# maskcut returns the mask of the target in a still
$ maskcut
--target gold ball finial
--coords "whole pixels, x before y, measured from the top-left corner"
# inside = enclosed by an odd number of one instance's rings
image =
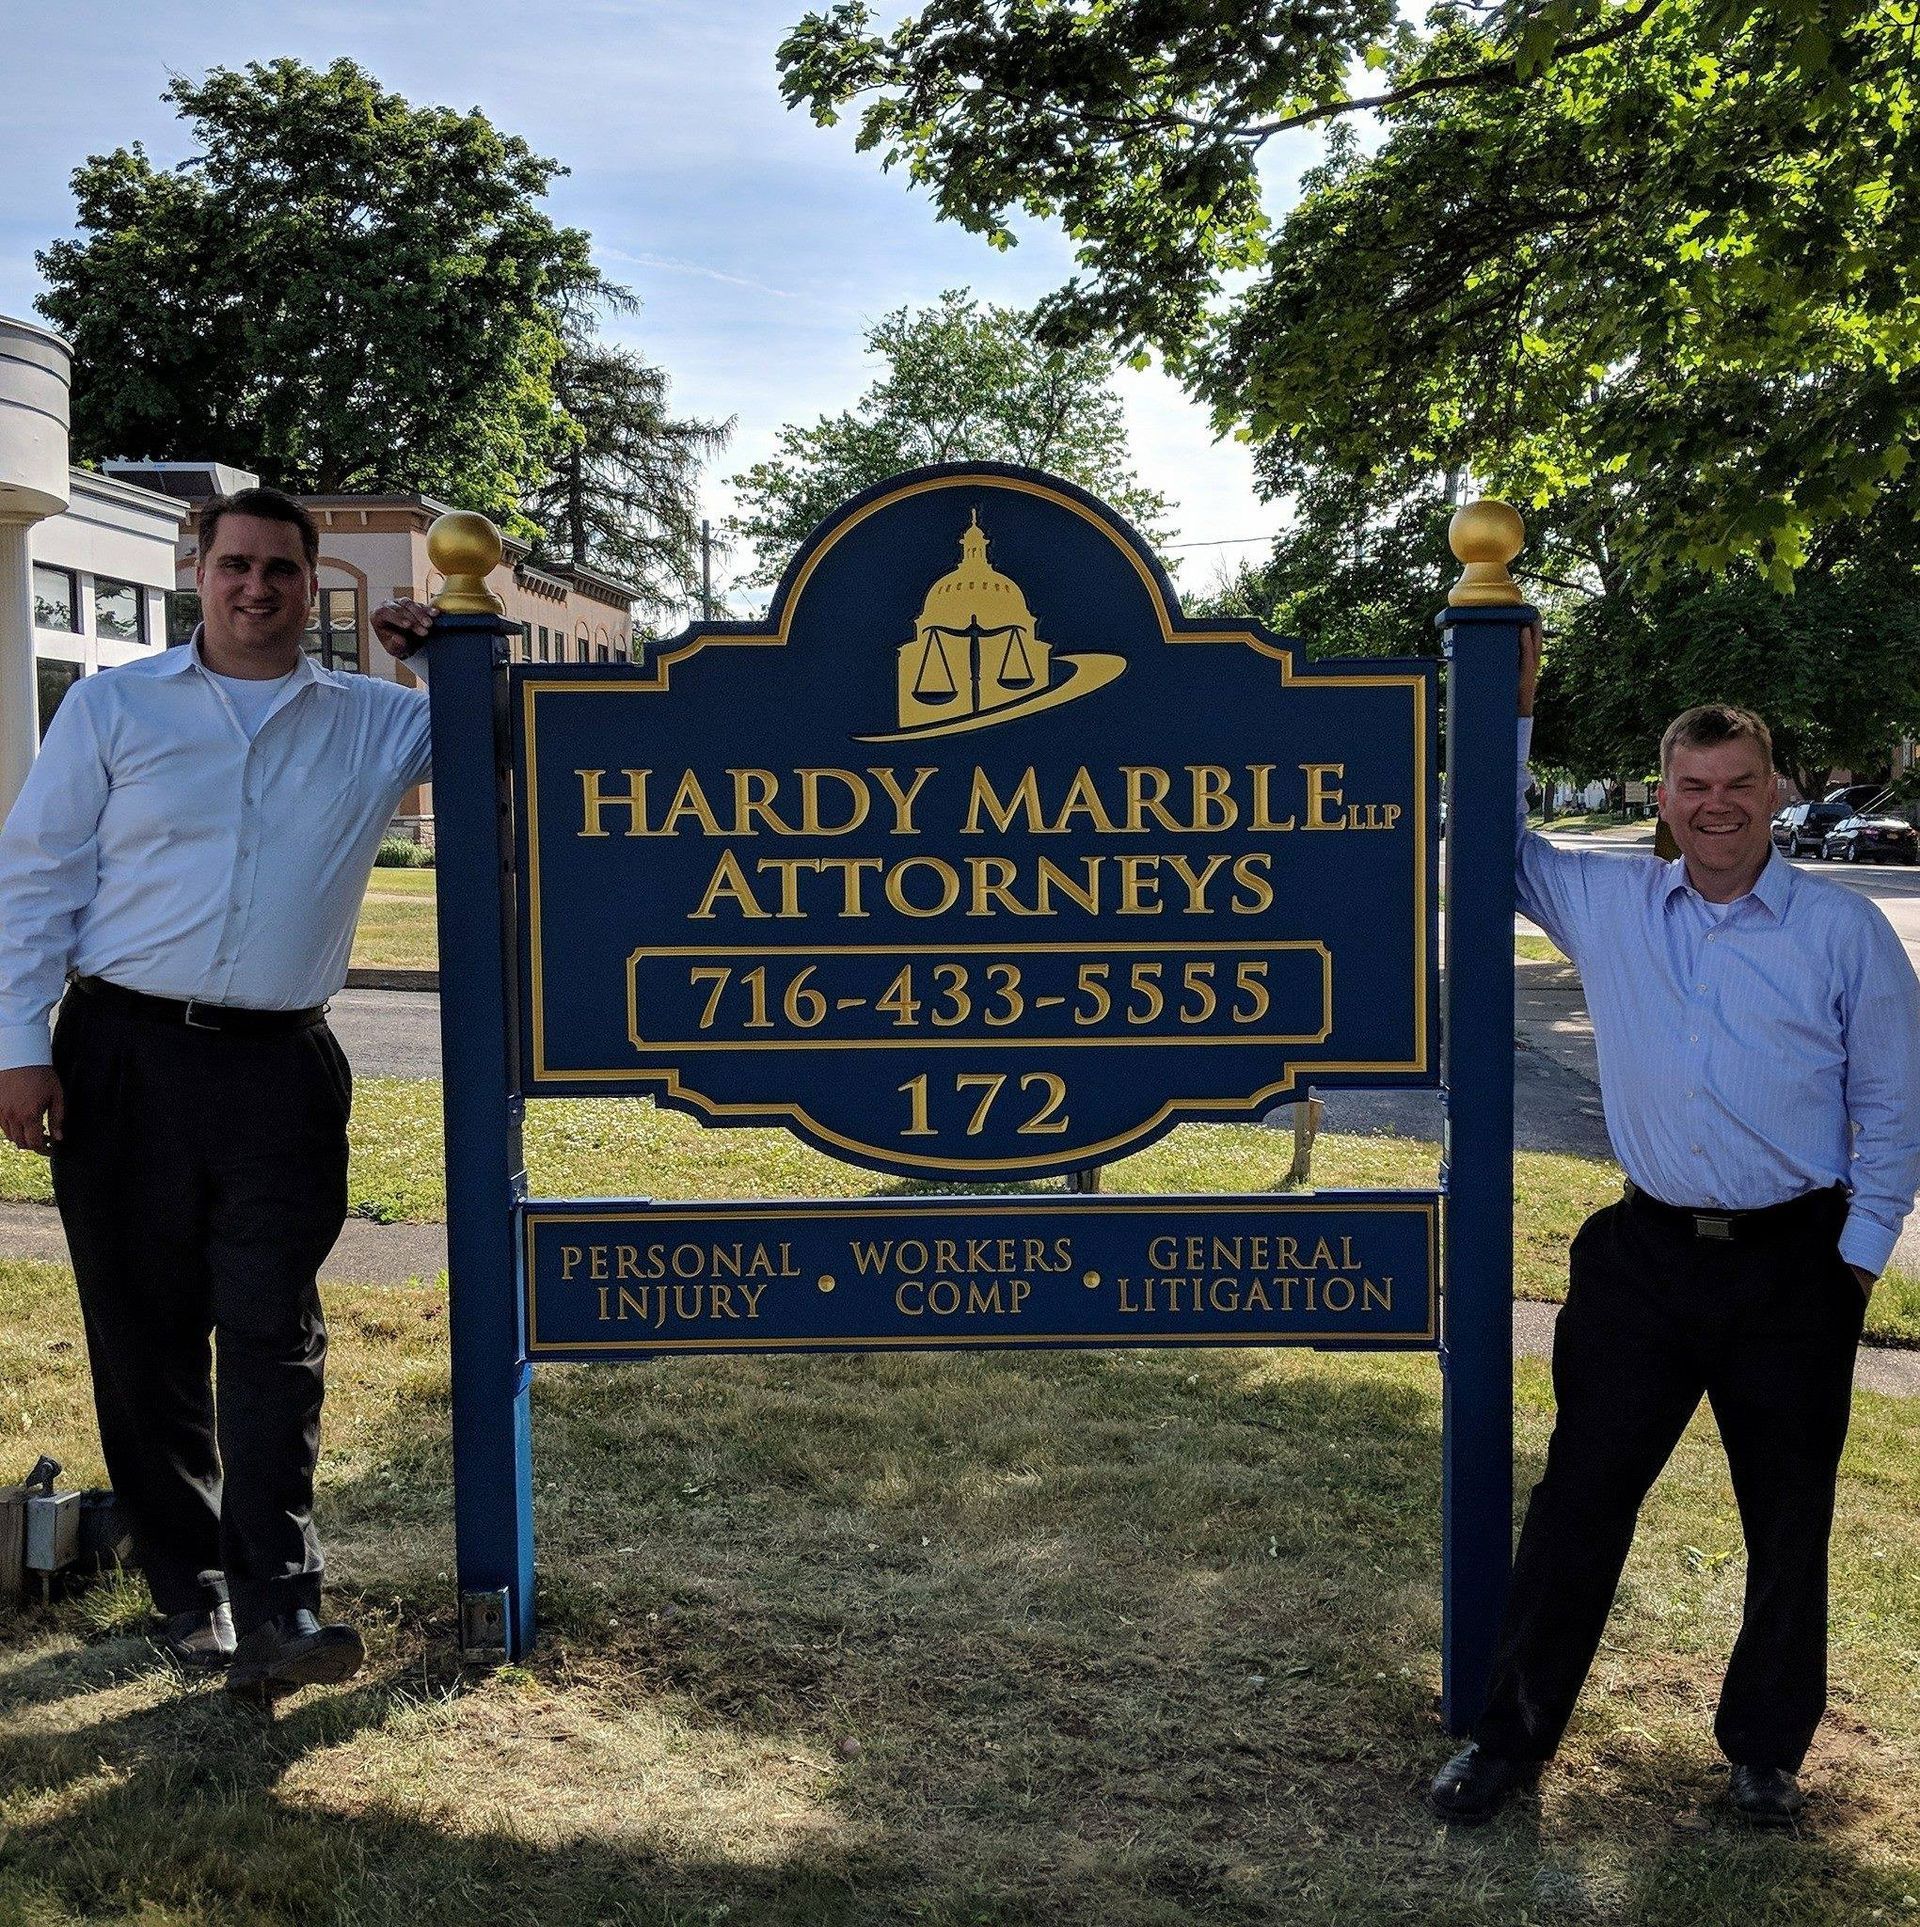
[[[1453,555],[1465,565],[1459,580],[1447,597],[1451,606],[1489,606],[1522,604],[1525,599],[1507,569],[1524,545],[1525,531],[1521,516],[1507,502],[1483,497],[1459,508],[1451,519],[1448,533]]]
[[[486,587],[486,576],[502,562],[503,548],[499,531],[486,516],[466,511],[453,511],[440,515],[429,528],[427,543],[429,563],[443,575],[442,587],[431,597],[434,608],[444,614],[504,614],[504,602]]]

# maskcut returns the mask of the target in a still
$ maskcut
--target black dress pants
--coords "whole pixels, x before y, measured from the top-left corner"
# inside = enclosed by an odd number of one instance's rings
[[[137,1549],[158,1609],[170,1615],[230,1599],[239,1631],[299,1607],[318,1608],[323,1564],[311,1517],[327,1339],[315,1278],[344,1221],[351,1074],[327,1026],[249,1037],[170,1024],[126,1012],[74,987],[64,1000],[54,1038],[54,1062],[66,1099],[66,1126],[52,1158],[52,1178],[76,1273],[104,1454],[113,1489],[129,1509]]]
[[[1748,1553],[1743,1622],[1724,1680],[1714,1734],[1733,1764],[1798,1770],[1826,1704],[1827,1555],[1837,1470],[1850,1416],[1853,1363],[1864,1312],[1863,1292],[1835,1246],[1847,1207],[1839,1190],[1795,1208],[1788,1222],[1740,1243],[1714,1242],[1631,1196],[1589,1218],[1572,1246],[1569,1297],[1557,1325],[1553,1361],[1557,1414],[1544,1475],[1533,1490],[1522,1530],[1485,1711],[1473,1735],[1490,1754],[1542,1761],[1555,1751],[1598,1646],[1645,1495],[1704,1395],[1709,1399],[1728,1459]]]

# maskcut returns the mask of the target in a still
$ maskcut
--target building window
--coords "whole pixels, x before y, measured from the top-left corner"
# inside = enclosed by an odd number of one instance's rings
[[[79,663],[46,658],[36,658],[36,670],[40,736],[44,738],[47,728],[65,693],[84,671]]]
[[[35,564],[32,571],[32,588],[34,607],[34,623],[36,627],[70,633],[80,633],[79,606],[74,573],[70,570]]]
[[[341,589],[322,588],[310,613],[302,645],[305,653],[324,669],[356,673],[360,668],[359,629],[359,591],[353,588]]]
[[[534,625],[524,621],[519,624],[519,630],[515,642],[516,657],[522,661],[531,661],[534,656]]]
[[[94,580],[94,596],[95,634],[101,641],[146,642],[146,611],[144,590],[136,584],[98,576]]]
[[[550,660],[550,631],[547,625],[539,625],[538,630],[538,659],[544,662]]]
[[[597,658],[603,664],[611,661],[611,650],[608,644],[602,643],[597,645]]]
[[[166,643],[168,647],[180,646],[190,642],[195,629],[202,620],[201,600],[197,592],[190,590],[177,590],[165,592]]]

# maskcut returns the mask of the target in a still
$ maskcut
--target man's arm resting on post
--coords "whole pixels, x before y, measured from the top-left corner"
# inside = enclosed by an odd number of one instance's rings
[[[1541,632],[1537,625],[1522,632],[1518,683],[1515,848],[1517,905],[1522,913],[1540,926],[1563,952],[1578,961],[1575,935],[1587,906],[1588,859],[1581,853],[1559,850],[1528,826],[1526,798],[1534,700],[1541,657]]]
[[[0,835],[0,1132],[17,1147],[44,1154],[64,1126],[64,1096],[51,1064],[49,1017],[62,992],[74,945],[79,912],[90,898],[96,881],[96,835],[109,790],[105,760],[84,684],[64,701]]]
[[[1901,941],[1877,908],[1865,918],[1866,940],[1847,987],[1846,1032],[1846,1105],[1854,1143],[1851,1208],[1839,1240],[1839,1252],[1868,1296],[1888,1261],[1920,1184],[1920,987]]]

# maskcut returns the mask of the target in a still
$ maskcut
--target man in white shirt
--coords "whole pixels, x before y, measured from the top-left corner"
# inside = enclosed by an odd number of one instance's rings
[[[326,1340],[315,1277],[345,1218],[350,1068],[325,1022],[325,1001],[343,985],[356,916],[376,848],[402,792],[429,775],[428,703],[419,689],[317,667],[301,650],[318,578],[316,525],[291,497],[257,488],[202,508],[196,581],[205,619],[192,644],[85,679],[68,693],[0,837],[0,1128],[16,1146],[47,1153],[78,1281],[104,1453],[165,1626],[162,1648],[182,1664],[226,1668],[229,1687],[266,1696],[352,1675],[364,1657],[354,1629],[318,1623],[323,1561],[311,1518]],[[425,628],[429,612],[406,605],[374,617],[383,646],[402,655]]]

